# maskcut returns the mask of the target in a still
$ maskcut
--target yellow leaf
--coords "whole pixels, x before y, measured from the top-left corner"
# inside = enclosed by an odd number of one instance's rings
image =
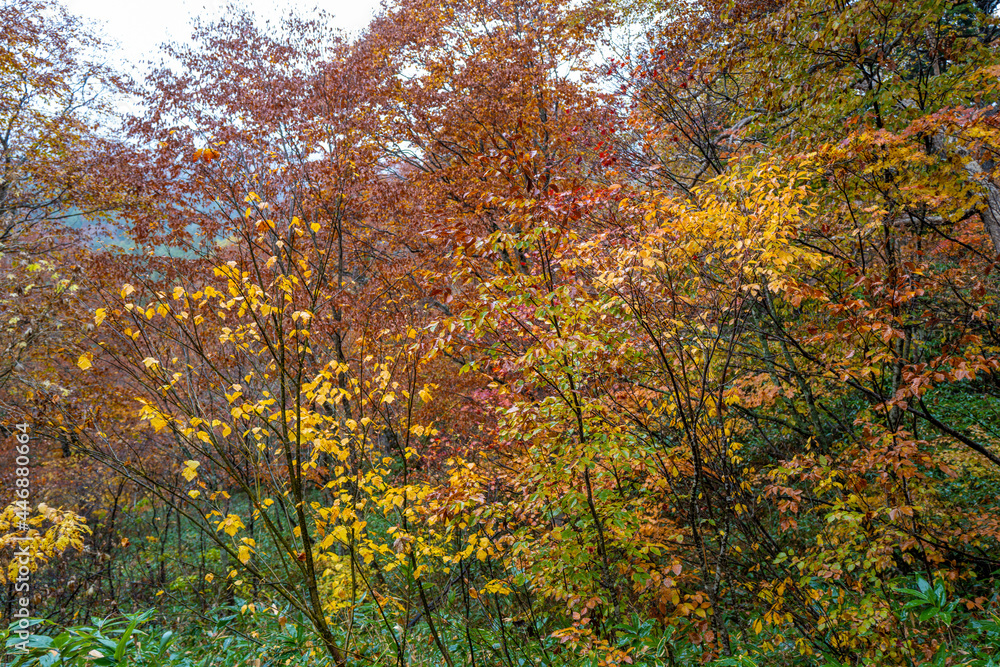
[[[89,370],[92,366],[92,361],[93,357],[92,353],[85,353],[79,357],[77,364],[81,370]]]
[[[105,320],[106,316],[106,309],[100,308],[95,311],[95,326],[100,326],[103,321]]]
[[[182,476],[189,481],[193,480],[197,475],[196,469],[200,466],[200,462],[192,460],[184,461],[185,468],[182,471]]]
[[[219,522],[217,530],[224,530],[225,533],[231,537],[235,535],[239,530],[245,527],[245,526],[239,516],[230,513],[224,520]]]

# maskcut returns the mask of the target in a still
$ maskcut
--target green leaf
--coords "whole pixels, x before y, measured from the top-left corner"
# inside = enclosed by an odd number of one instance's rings
[[[125,651],[128,646],[132,634],[140,622],[145,621],[145,615],[137,615],[126,628],[123,634],[120,638],[114,653],[114,660],[119,663],[124,657]]]

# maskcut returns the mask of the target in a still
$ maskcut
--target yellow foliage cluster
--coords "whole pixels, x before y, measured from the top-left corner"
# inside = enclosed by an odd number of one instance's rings
[[[84,549],[84,537],[92,532],[86,524],[84,518],[74,513],[51,507],[42,502],[32,509],[13,503],[0,512],[0,549],[10,558],[5,567],[0,570],[0,583],[6,584],[17,579],[21,568],[25,567],[33,573],[59,555],[67,551]],[[27,529],[19,528],[26,523]]]

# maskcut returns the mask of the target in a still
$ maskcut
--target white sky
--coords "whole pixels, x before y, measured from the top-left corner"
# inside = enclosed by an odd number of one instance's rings
[[[155,56],[159,44],[169,41],[187,41],[190,35],[190,21],[195,15],[210,19],[220,16],[229,0],[63,0],[63,4],[75,15],[92,20],[103,26],[102,33],[112,42],[117,42],[120,48],[111,59],[143,70],[142,60],[160,60]],[[318,7],[332,14],[338,27],[349,32],[360,30],[366,26],[380,5],[380,0],[238,0],[241,6],[254,12],[258,20],[278,19],[292,7],[307,15],[309,10]]]

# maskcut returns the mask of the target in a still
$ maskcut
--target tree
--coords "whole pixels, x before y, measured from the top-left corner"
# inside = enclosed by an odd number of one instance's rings
[[[0,165],[0,259],[3,263],[3,324],[0,330],[0,345],[5,351],[0,370],[0,387],[4,386],[42,350],[58,344],[65,324],[63,315],[78,297],[79,277],[71,249],[79,232],[71,230],[64,224],[80,215],[89,216],[114,206],[113,182],[99,177],[101,156],[112,145],[95,134],[92,123],[111,121],[111,91],[121,90],[124,83],[105,67],[90,60],[101,46],[80,19],[69,14],[56,2],[5,1],[0,10],[5,29],[0,52]]]
[[[83,374],[98,368],[137,409],[97,416],[94,375],[77,376],[72,413],[94,418],[83,428],[90,455],[147,492],[153,513],[194,529],[223,556],[219,571],[184,575],[193,592],[287,604],[310,623],[331,663],[407,661],[427,643],[442,663],[743,663],[915,664],[966,650],[982,628],[1000,531],[994,518],[998,459],[988,411],[999,405],[992,192],[996,136],[994,21],[971,5],[943,2],[759,3],[401,2],[390,5],[354,43],[327,31],[323,22],[293,18],[263,29],[242,13],[196,29],[197,46],[176,48],[147,82],[146,114],[130,122],[135,155],[112,174],[132,197],[120,227],[134,247],[100,255],[94,345],[77,358]],[[612,63],[591,62],[627,17],[646,16],[652,28]],[[911,611],[926,603],[951,616],[941,622]],[[920,600],[900,609],[899,590]]]
[[[150,80],[150,115],[131,124],[135,134],[149,146],[133,176],[147,203],[130,211],[128,230],[138,246],[149,251],[156,275],[133,263],[124,283],[97,313],[104,354],[81,359],[81,367],[109,364],[125,375],[129,392],[142,400],[141,418],[158,434],[146,449],[97,433],[92,454],[140,484],[213,541],[256,585],[267,585],[310,620],[333,662],[344,665],[351,648],[334,624],[335,614],[351,615],[359,591],[358,567],[370,564],[374,553],[361,509],[385,489],[385,456],[413,456],[403,443],[394,451],[380,450],[377,434],[389,429],[407,439],[415,427],[412,403],[427,390],[414,386],[417,365],[407,336],[399,337],[385,349],[377,338],[388,324],[405,321],[413,254],[406,245],[414,233],[396,220],[387,225],[371,213],[371,191],[380,188],[381,162],[352,101],[363,87],[352,50],[338,39],[327,40],[323,23],[290,19],[270,37],[243,13],[217,23],[198,27],[199,47],[172,52],[185,68],[179,75],[163,68]],[[344,559],[346,548],[352,575],[348,611],[333,606],[325,572]],[[408,409],[402,414],[388,406],[400,396],[398,378],[408,378]]]
[[[748,485],[763,484],[748,522],[740,500],[727,514],[743,536],[739,554],[774,548],[774,555],[740,564],[734,554],[717,570],[755,588],[771,610],[761,616],[763,626],[794,628],[817,650],[838,654],[841,660],[902,660],[918,651],[916,642],[894,649],[863,629],[897,636],[902,619],[892,613],[892,593],[879,594],[879,581],[918,567],[931,579],[997,567],[991,558],[964,545],[997,539],[978,512],[956,514],[953,504],[933,502],[956,446],[991,469],[998,460],[980,424],[963,428],[935,413],[947,391],[992,394],[997,363],[991,321],[994,260],[991,157],[995,151],[993,53],[994,20],[968,3],[849,3],[826,5],[792,2],[776,6],[736,5],[729,20],[706,4],[695,17],[720,15],[720,26],[684,61],[666,44],[663,64],[643,63],[632,86],[644,106],[633,120],[644,132],[652,126],[648,163],[668,173],[663,180],[704,206],[703,196],[745,169],[777,159],[802,167],[808,196],[787,199],[788,215],[801,216],[789,248],[813,259],[784,266],[779,274],[751,283],[742,316],[727,330],[735,339],[728,402],[734,435],[756,442],[759,452],[738,454],[766,470],[768,459],[783,461],[771,469],[772,483],[747,478]],[[790,552],[762,517],[770,501],[781,529],[804,528],[798,514],[825,516],[827,526],[814,540],[798,534]],[[691,158],[693,148],[727,149],[727,160],[711,163],[719,177],[692,192],[686,176],[704,173],[701,161]],[[799,576],[807,572],[850,592],[837,602],[816,598]],[[708,240],[687,231],[697,261],[718,261]],[[762,578],[767,562],[794,564],[795,570]],[[729,311],[705,296],[713,321],[724,322]],[[753,198],[746,207],[764,217],[769,209]],[[824,614],[846,620],[840,624],[815,616],[817,599]],[[728,202],[753,186],[715,195]],[[863,574],[853,574],[852,558],[868,564]],[[754,239],[737,237],[730,242],[743,249]],[[665,133],[682,137],[680,142],[662,141]],[[722,277],[714,290],[726,293]],[[782,193],[781,177],[771,182]]]

